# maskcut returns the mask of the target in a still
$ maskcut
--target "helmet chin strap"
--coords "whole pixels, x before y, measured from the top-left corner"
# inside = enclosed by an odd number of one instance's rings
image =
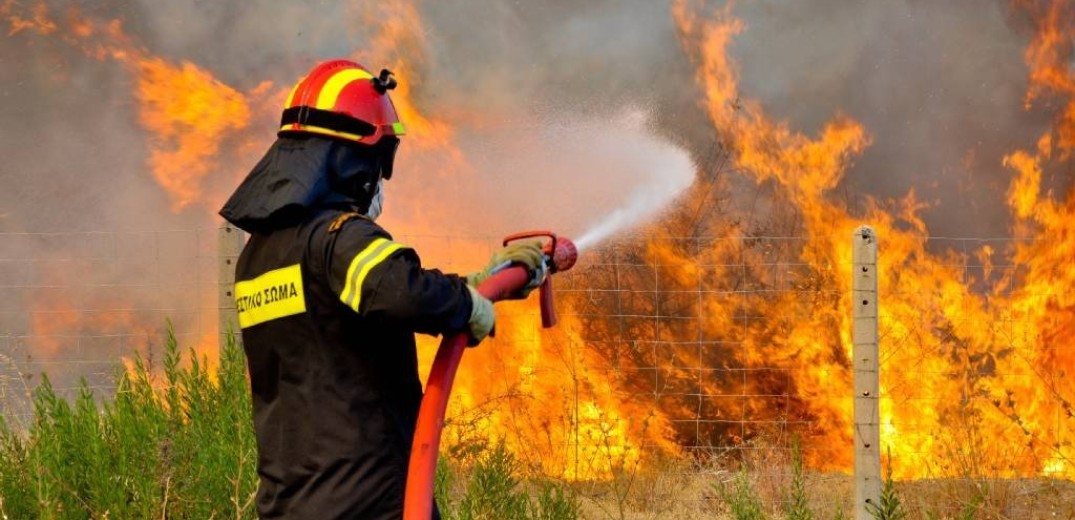
[[[383,209],[384,193],[384,180],[383,178],[378,181],[376,188],[376,192],[365,215],[371,220],[376,220],[381,214]]]

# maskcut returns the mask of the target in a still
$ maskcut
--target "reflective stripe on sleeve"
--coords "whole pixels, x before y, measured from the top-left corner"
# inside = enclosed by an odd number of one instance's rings
[[[347,272],[346,283],[340,297],[341,302],[358,312],[361,301],[362,287],[366,277],[371,270],[385,260],[388,256],[405,247],[402,245],[383,238],[378,238],[371,242],[367,247],[357,254],[351,262]]]

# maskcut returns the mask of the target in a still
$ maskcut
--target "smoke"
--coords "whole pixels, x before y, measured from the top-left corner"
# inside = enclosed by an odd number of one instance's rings
[[[1029,145],[1047,123],[1047,114],[1022,109],[1026,70],[1021,55],[1026,40],[1003,2],[936,2],[904,1],[850,4],[834,0],[787,3],[769,0],[735,5],[748,27],[733,49],[743,68],[743,90],[798,128],[813,129],[841,110],[862,123],[872,135],[872,145],[859,159],[836,194],[855,206],[867,195],[882,198],[901,196],[913,188],[931,206],[924,215],[936,235],[1004,235],[1010,222],[1000,203],[1010,174],[1000,163],[1004,152]],[[714,140],[698,108],[691,68],[678,45],[666,3],[630,1],[516,3],[505,1],[421,2],[424,55],[420,57],[422,82],[415,96],[425,112],[461,122],[461,114],[482,114],[482,125],[506,126],[543,112],[544,121],[579,123],[587,115],[608,120],[628,106],[651,106],[655,131],[687,145],[702,166]],[[2,230],[182,226],[207,220],[223,192],[182,216],[163,211],[165,198],[145,171],[146,142],[133,113],[130,77],[113,62],[90,60],[56,36],[40,37],[24,31],[5,38],[4,120],[18,122],[23,131],[8,130],[1,148],[5,154]],[[375,27],[368,23],[369,9],[360,4],[332,3],[309,6],[274,0],[235,3],[187,2],[104,2],[89,8],[77,2],[53,0],[45,4],[58,19],[73,5],[97,20],[120,19],[136,43],[172,61],[189,60],[243,92],[266,80],[285,87],[322,57],[354,54],[368,44]],[[603,171],[613,192],[626,202],[634,188]],[[267,143],[275,113],[256,114]],[[224,187],[236,181],[232,170],[211,181]],[[460,132],[473,138],[490,136],[463,123]],[[530,189],[547,199],[556,196],[532,182]],[[753,201],[753,192],[737,198]]]
[[[1017,148],[1030,147],[1049,123],[1048,111],[1024,110],[1023,98],[1027,85],[1023,51],[1028,40],[1006,2],[955,1],[942,3],[905,0],[886,2],[843,2],[836,0],[786,3],[769,1],[737,3],[734,13],[747,22],[747,29],[736,38],[733,51],[742,66],[742,91],[761,100],[771,116],[789,120],[794,128],[814,132],[835,113],[844,113],[866,126],[873,144],[858,158],[833,196],[844,198],[852,208],[863,204],[865,194],[881,199],[899,197],[912,190],[928,206],[922,214],[934,236],[1008,236],[1011,222],[1003,200],[1012,172],[1001,164],[1004,155]]]
[[[0,170],[0,208],[0,231],[50,231],[152,228],[168,228],[174,219],[159,208],[168,206],[166,197],[145,171],[145,138],[131,112],[131,85],[120,67],[87,59],[61,42],[18,35],[5,37],[2,96],[5,101],[1,112],[5,127],[0,145],[4,160]]]
[[[212,229],[219,205],[273,139],[281,93],[320,59],[353,55],[375,70],[396,60],[408,65],[399,75],[422,115],[436,120],[437,139],[404,141],[394,179],[388,185],[384,225],[398,236],[411,236],[429,266],[474,268],[484,252],[462,258],[455,252],[515,231],[538,227],[578,237],[579,247],[597,247],[608,235],[660,218],[660,212],[688,199],[693,213],[753,232],[784,210],[765,186],[733,175],[713,181],[720,162],[718,137],[701,106],[695,71],[681,45],[666,3],[648,0],[544,1],[485,0],[415,1],[419,19],[390,24],[384,18],[411,2],[301,2],[250,0],[241,2],[48,0],[42,4],[56,27],[7,28],[0,70],[0,110],[5,124],[0,171],[0,260],[6,262],[0,276],[0,337],[39,336],[46,327],[65,341],[32,353],[38,359],[93,358],[93,345],[77,344],[88,330],[108,337],[161,321],[156,315],[85,313],[84,309],[161,307],[197,294],[189,286],[200,270],[187,264],[194,255],[212,259],[205,243],[136,235],[130,255],[114,259],[115,243],[72,235],[45,237],[21,233],[40,231]],[[899,0],[876,2],[758,0],[737,4],[733,11],[748,27],[733,40],[732,56],[741,66],[740,92],[761,101],[769,115],[811,135],[840,112],[863,124],[871,142],[829,195],[856,209],[872,198],[902,197],[911,190],[928,205],[922,216],[934,236],[1007,236],[1012,222],[1004,200],[1012,173],[1001,160],[1014,149],[1030,149],[1049,124],[1048,109],[1025,110],[1027,33],[1003,2]],[[202,198],[180,208],[152,175],[152,156],[171,141],[146,128],[140,104],[138,70],[111,57],[97,58],[70,34],[78,17],[122,27],[126,48],[178,68],[186,62],[223,84],[251,111],[244,127],[215,126],[225,142],[212,154],[212,171],[195,181]],[[69,261],[47,268],[17,259],[77,258],[86,253],[97,259],[75,268]],[[33,3],[0,1],[0,23],[9,23],[8,9],[33,10]],[[428,237],[465,237],[448,248],[426,248]],[[15,292],[22,286],[48,287],[41,295]],[[161,280],[178,280],[189,287],[161,287]],[[126,343],[109,353],[129,353]]]
[[[167,309],[213,307],[213,293],[191,287],[204,282],[199,273],[213,272],[211,252],[219,205],[274,138],[281,94],[319,59],[356,55],[376,70],[395,56],[412,68],[399,81],[410,86],[422,114],[451,124],[449,146],[419,147],[413,139],[400,151],[396,177],[387,186],[385,225],[396,234],[476,237],[491,246],[493,237],[529,228],[547,228],[574,235],[612,215],[621,224],[646,217],[691,181],[690,161],[668,139],[681,144],[687,128],[705,136],[705,120],[696,109],[690,67],[678,46],[666,6],[643,1],[593,3],[582,9],[570,2],[519,5],[511,2],[428,2],[419,5],[420,25],[401,26],[397,41],[381,41],[385,28],[379,15],[408,2],[298,4],[281,0],[240,2],[49,1],[0,3],[0,20],[5,26],[0,109],[5,125],[0,172],[0,257],[6,264],[0,280],[0,294],[7,303],[0,314],[0,332],[21,361],[60,361],[48,370],[59,385],[71,384],[79,374],[65,373],[72,352],[93,360],[97,351],[127,354],[143,344],[122,335],[161,328],[163,308],[182,335],[192,326],[216,328],[211,318]],[[145,100],[140,94],[146,74],[134,58],[159,59],[166,72],[196,69],[196,76],[217,81],[250,109],[249,120],[240,128],[214,122],[211,129],[186,120],[164,132],[148,127]],[[212,170],[185,186],[202,195],[194,204],[179,205],[153,175],[160,171],[178,172],[208,165]],[[474,268],[485,252],[463,258],[416,243],[429,265]],[[180,158],[184,135],[204,131],[222,135],[219,151],[191,139],[205,154]],[[189,117],[166,103],[191,91],[163,89],[155,98],[155,118]],[[192,229],[198,232],[156,236],[142,232]],[[647,113],[651,121],[623,116],[632,110]],[[124,236],[79,234],[97,231],[122,231]],[[14,19],[48,22],[15,26]],[[100,348],[79,341],[92,335]],[[100,52],[102,43],[117,52]]]
[[[693,67],[680,46],[667,3],[639,0],[517,2],[465,0],[417,3],[421,25],[399,28],[410,33],[396,49],[378,39],[384,9],[408,3],[400,1],[301,4],[282,0],[154,2],[48,0],[41,5],[58,26],[49,31],[8,27],[0,70],[4,139],[0,140],[0,232],[187,229],[213,227],[217,207],[272,140],[278,106],[272,93],[284,90],[321,58],[355,55],[386,45],[414,69],[400,80],[415,87],[413,95],[423,114],[451,123],[454,151],[403,144],[397,176],[389,183],[384,224],[398,234],[489,237],[536,226],[599,240],[604,231],[642,222],[673,201],[689,181],[692,162],[709,174],[716,137],[700,105]],[[850,3],[837,0],[782,2],[763,0],[734,6],[748,28],[735,39],[733,54],[742,67],[742,92],[760,99],[770,114],[810,133],[841,111],[865,125],[872,142],[832,193],[854,208],[869,198],[900,197],[912,189],[926,203],[925,222],[936,236],[1001,236],[1009,234],[1010,218],[1003,203],[1011,172],[1002,166],[1002,157],[1016,148],[1029,148],[1049,123],[1045,111],[1023,109],[1026,69],[1021,56],[1028,37],[1003,2],[904,0]],[[69,19],[80,17],[104,23],[118,19],[130,47],[175,65],[188,61],[248,98],[253,114],[202,183],[204,195],[197,203],[177,210],[149,170],[154,138],[142,125],[132,69],[112,59],[96,59],[71,40]],[[765,187],[734,180],[726,184],[697,183],[695,190],[724,188],[730,195],[700,200],[729,201],[728,208],[704,214],[754,223],[768,218]],[[25,238],[6,246],[5,257],[44,258],[68,246]],[[648,122],[625,123],[631,110],[647,113]],[[20,9],[30,14],[34,6],[5,1],[0,10]],[[368,66],[377,69],[387,57],[370,55]],[[263,98],[248,95],[265,84]]]
[[[940,4],[913,0],[850,3],[832,0],[787,3],[769,0],[735,4],[734,13],[745,21],[748,29],[736,38],[732,54],[742,65],[744,94],[760,99],[770,114],[808,132],[815,132],[836,113],[844,113],[865,125],[872,142],[831,195],[855,209],[863,207],[868,198],[899,198],[912,191],[927,205],[922,215],[934,236],[1008,236],[1012,222],[1003,201],[1012,172],[1001,161],[1013,149],[1030,147],[1049,123],[1048,110],[1024,109],[1027,68],[1022,59],[1028,36],[1006,2],[957,1]],[[700,167],[709,169],[714,137],[698,106],[693,70],[678,45],[666,4],[659,2],[551,2],[533,3],[460,1],[423,4],[430,55],[425,71],[436,83],[423,85],[418,98],[437,113],[486,113],[499,122],[524,120],[530,113],[559,109],[558,121],[578,122],[587,113],[609,118],[627,106],[650,106],[655,130],[688,147]],[[767,219],[764,188],[731,182],[730,215],[747,221]],[[631,190],[616,193],[625,203]],[[614,190],[618,180],[605,174]]]

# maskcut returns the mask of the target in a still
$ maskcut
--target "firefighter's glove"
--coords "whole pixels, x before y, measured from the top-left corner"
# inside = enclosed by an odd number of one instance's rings
[[[471,337],[470,346],[475,346],[482,340],[491,333],[495,324],[495,315],[492,302],[483,296],[474,288],[468,285],[472,301],[472,308],[468,324]]]
[[[520,264],[526,267],[532,275],[530,283],[518,291],[505,295],[503,299],[525,299],[531,291],[540,285],[547,273],[547,267],[545,263],[545,257],[540,241],[521,241],[511,243],[493,254],[488,264],[483,270],[466,275],[468,285],[476,287],[486,280],[496,270],[512,264]]]

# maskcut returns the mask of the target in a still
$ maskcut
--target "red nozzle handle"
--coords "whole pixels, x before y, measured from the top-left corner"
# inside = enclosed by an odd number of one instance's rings
[[[562,238],[550,231],[531,231],[513,234],[503,240],[504,247],[514,241],[532,238],[548,238],[549,242],[543,245],[543,249],[550,274],[569,269],[573,266],[577,257],[577,251],[573,243],[566,238]],[[557,322],[551,277],[546,276],[539,287],[539,299],[543,328],[552,328]]]
[[[548,238],[549,242],[543,245],[543,250],[548,260],[548,265],[550,274],[570,269],[575,263],[577,259],[577,248],[573,242],[550,231],[530,231],[510,235],[503,240],[503,245],[506,246],[510,243],[518,240],[530,238]]]
[[[556,248],[558,237],[556,234],[550,231],[542,231],[530,231],[517,233],[504,238],[502,246],[506,246],[510,243],[516,241],[531,238],[547,238],[551,240],[548,243],[543,245],[542,249],[548,258],[550,272],[556,272],[557,268],[553,259]]]
[[[557,235],[551,231],[537,230],[535,231],[531,231],[516,233],[505,237],[502,245],[506,246],[511,242],[523,239],[532,238],[550,238],[552,247],[547,249],[554,251],[557,239]]]

